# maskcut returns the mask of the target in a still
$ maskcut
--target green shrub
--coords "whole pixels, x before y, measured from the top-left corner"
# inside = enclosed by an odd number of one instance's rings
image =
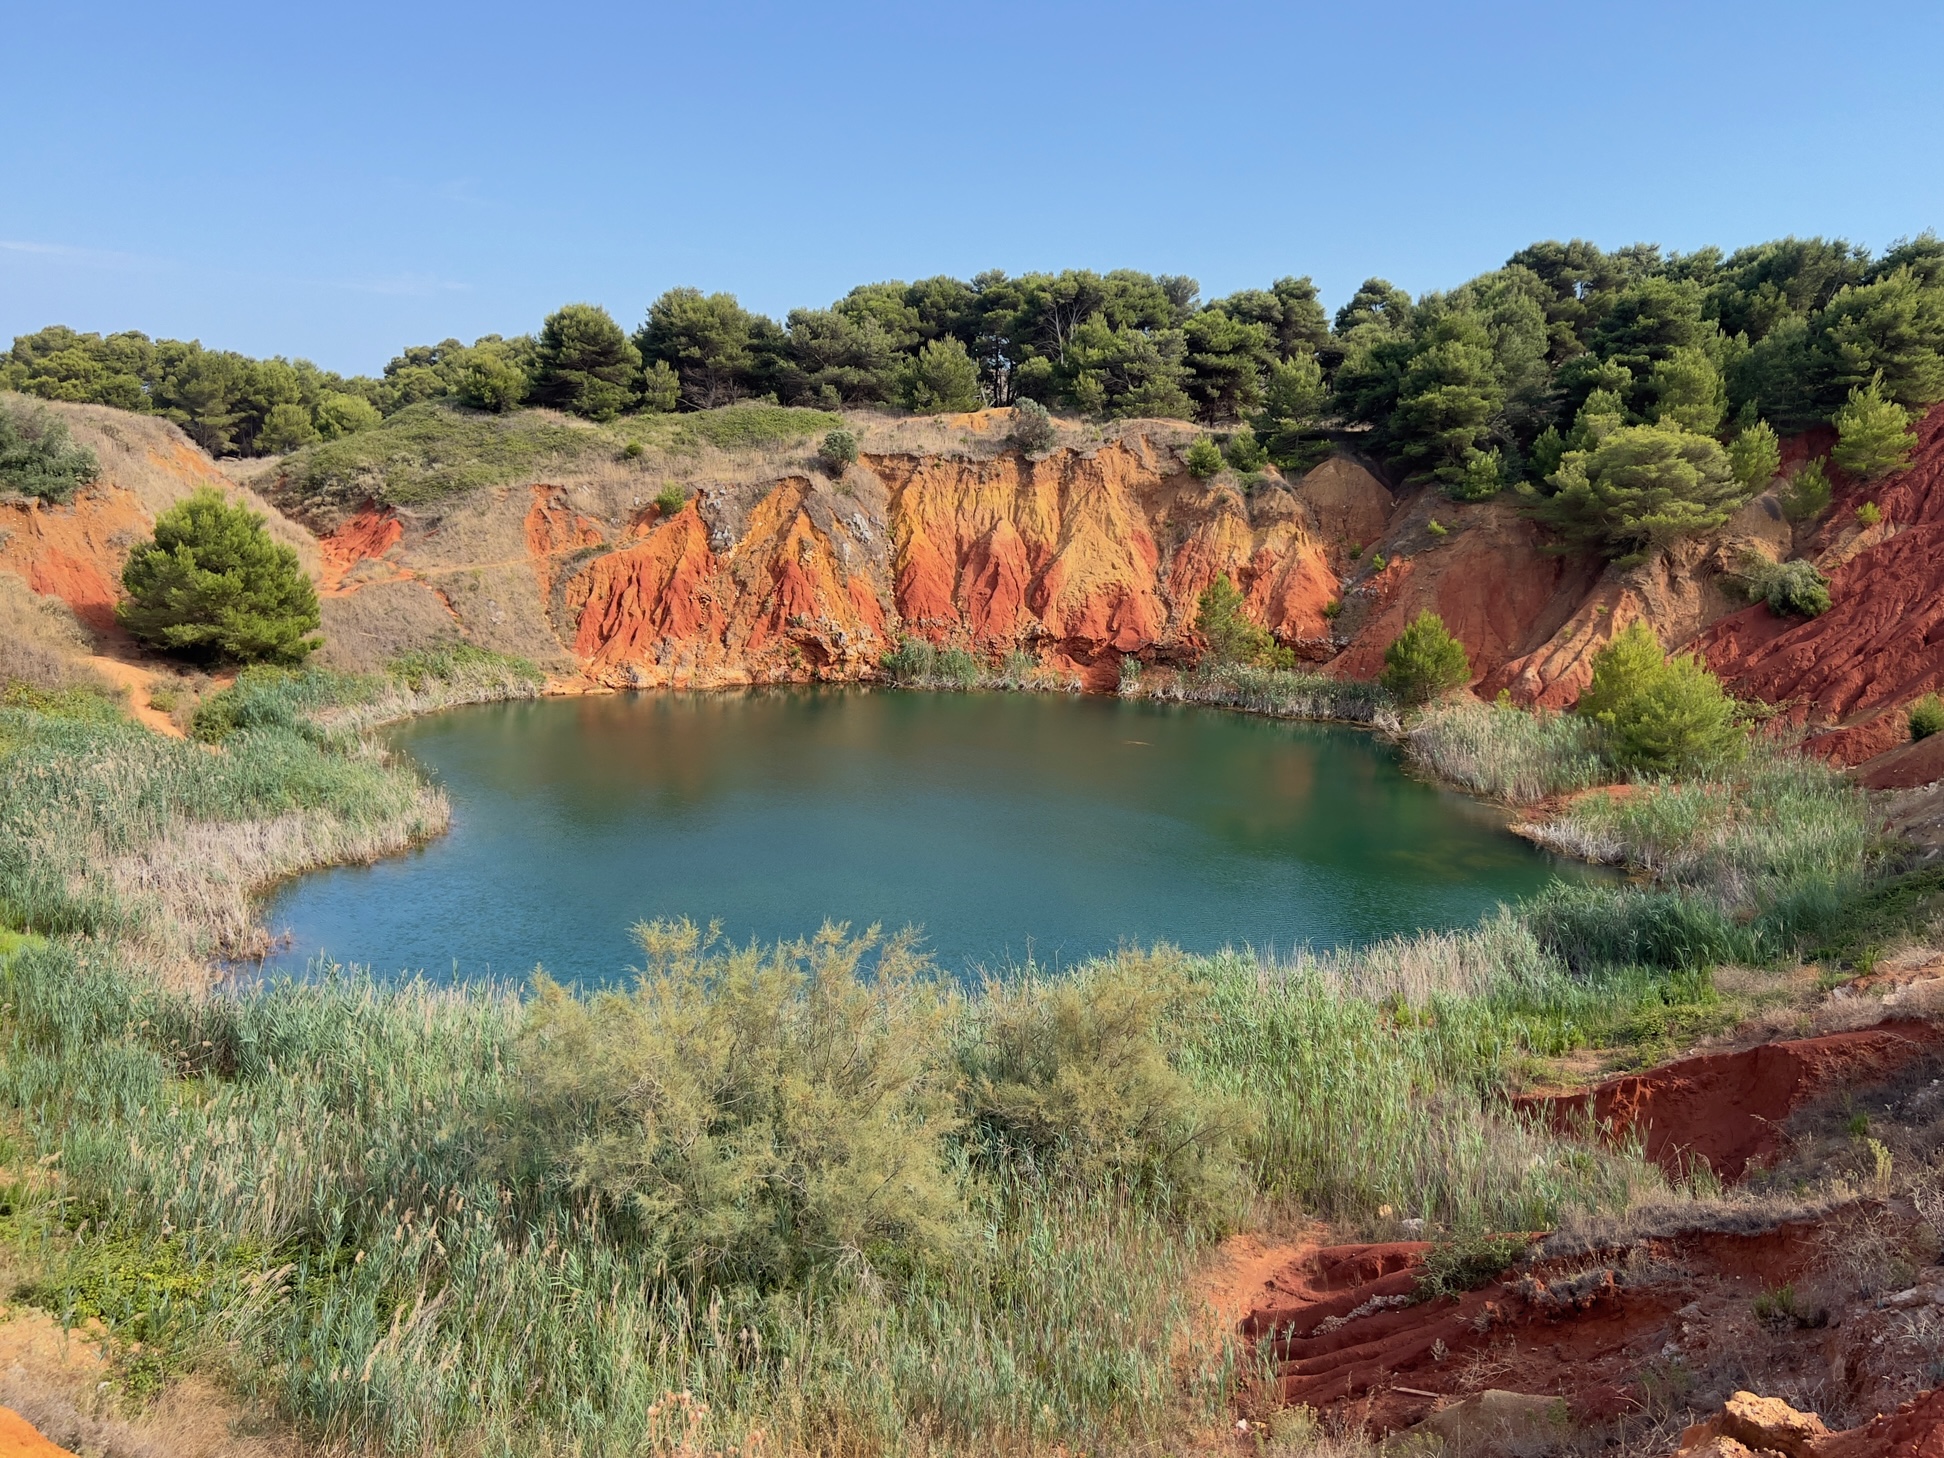
[[[195,660],[239,662],[295,662],[319,646],[319,639],[306,637],[320,622],[317,597],[293,549],[271,540],[262,517],[245,507],[228,505],[219,491],[204,487],[158,517],[151,543],[133,549],[124,570],[123,585],[131,596],[117,608],[120,621],[137,638],[161,650]]]
[[[1243,595],[1226,573],[1217,576],[1199,596],[1194,626],[1206,645],[1205,661],[1212,665],[1240,663],[1273,667],[1293,667],[1293,654],[1277,645],[1271,633],[1246,618]]]
[[[319,434],[323,440],[330,441],[378,426],[383,418],[378,409],[361,396],[337,392],[325,392],[313,411]]]
[[[1504,468],[1501,452],[1495,448],[1483,451],[1468,447],[1462,465],[1452,468],[1443,468],[1440,473],[1445,494],[1455,501],[1474,502],[1488,500],[1499,493],[1504,484]]]
[[[895,649],[886,653],[881,660],[881,669],[892,682],[903,685],[911,685],[933,676],[937,660],[937,649],[927,641],[912,635],[904,635]]]
[[[653,503],[663,516],[670,516],[681,510],[686,503],[687,497],[682,488],[674,482],[664,484],[653,499]]]
[[[1908,714],[1908,723],[1912,741],[1921,740],[1944,730],[1944,699],[1935,692],[1924,696],[1911,705]]]
[[[1881,508],[1873,501],[1866,501],[1856,508],[1855,517],[1861,527],[1868,528],[1880,524],[1883,519]]]
[[[1036,400],[1023,398],[1014,404],[1011,439],[1018,449],[1030,456],[1051,450],[1056,440],[1056,430],[1050,412]]]
[[[578,999],[543,976],[513,1051],[517,1077],[505,1156],[513,1166],[590,1199],[616,1231],[698,1286],[745,1282],[775,1289],[840,1268],[895,1275],[969,1254],[973,1226],[949,1164],[947,1141],[957,1128],[946,1025],[952,1003],[908,938],[851,937],[838,926],[770,950],[726,947],[685,921],[641,923],[634,931],[647,959],[634,990]],[[871,977],[859,968],[869,953],[877,953]]]
[[[1734,478],[1746,488],[1758,491],[1774,478],[1780,466],[1780,443],[1774,430],[1766,421],[1758,420],[1753,424],[1741,430],[1728,445],[1728,459]]]
[[[1837,465],[1859,480],[1875,480],[1905,466],[1917,444],[1917,437],[1909,428],[1914,413],[1882,395],[1882,378],[1880,373],[1867,388],[1851,388],[1846,404],[1835,412],[1833,419],[1839,438],[1831,454]]]
[[[840,476],[858,460],[858,444],[854,435],[848,430],[840,428],[829,431],[824,437],[818,449],[819,459],[833,475]]]
[[[640,352],[604,308],[589,304],[568,304],[545,319],[535,350],[535,370],[529,393],[533,401],[599,421],[611,421],[633,402],[637,374],[641,366]]]
[[[1268,453],[1249,426],[1244,425],[1231,434],[1223,452],[1228,464],[1240,473],[1257,473],[1268,463]]]
[[[70,500],[79,488],[98,479],[98,460],[92,450],[73,443],[65,424],[44,408],[17,411],[9,402],[0,402],[0,488],[60,504]]]
[[[532,385],[524,367],[502,347],[482,344],[465,352],[465,361],[460,370],[456,393],[459,402],[472,408],[495,413],[502,413],[518,406],[525,400]],[[550,381],[550,389],[558,387],[558,380]]]
[[[1184,457],[1184,464],[1191,476],[1198,480],[1207,480],[1223,468],[1223,456],[1220,448],[1212,438],[1207,436],[1198,436],[1189,445]]]
[[[1215,1222],[1231,1211],[1246,1183],[1238,1148],[1251,1132],[1252,1118],[1241,1102],[1199,1087],[1171,1062],[1171,1050],[1203,998],[1173,955],[1125,954],[1064,977],[986,985],[961,1062],[966,1082],[965,1107],[976,1144],[991,1163],[1024,1161],[1034,1170],[1079,1188],[1118,1187],[1160,1202],[1189,1218]]]
[[[1614,426],[1587,449],[1568,452],[1549,480],[1554,493],[1536,497],[1532,510],[1571,542],[1597,548],[1613,556],[1634,555],[1654,545],[1710,531],[1724,523],[1749,492],[1734,476],[1727,454],[1714,439],[1667,425]]]
[[[1829,579],[1810,561],[1801,558],[1778,564],[1752,555],[1743,570],[1744,584],[1752,600],[1765,602],[1773,613],[1808,618],[1818,616],[1830,609]]]
[[[319,440],[319,433],[313,425],[311,412],[299,402],[284,402],[273,406],[266,414],[255,440],[256,451],[265,454],[283,454]]]
[[[1434,537],[1441,539],[1449,535],[1449,528],[1439,522],[1435,517],[1428,521],[1426,530]]]
[[[1426,609],[1386,648],[1381,684],[1401,703],[1411,707],[1424,704],[1468,683],[1473,674],[1463,645],[1448,632],[1441,617]]]
[[[1832,490],[1821,457],[1803,462],[1790,476],[1781,495],[1785,515],[1792,521],[1810,521],[1820,517],[1829,507],[1832,496]]]
[[[375,685],[370,680],[319,669],[296,670],[270,665],[253,665],[242,670],[231,685],[197,704],[190,729],[196,739],[209,743],[221,743],[240,731],[255,729],[283,729],[317,741],[322,737],[310,719],[317,711],[367,696]]]
[[[985,404],[980,386],[978,368],[959,339],[949,335],[926,343],[899,371],[899,397],[906,410],[926,414],[973,411]]]
[[[1637,619],[1594,656],[1592,679],[1578,702],[1577,712],[1603,726],[1606,755],[1619,768],[1676,774],[1739,757],[1746,752],[1747,737],[1735,704],[1701,662],[1691,654],[1668,660],[1651,628]]]
[[[1419,1302],[1458,1296],[1492,1283],[1524,1255],[1530,1243],[1524,1236],[1479,1234],[1435,1244],[1427,1253],[1413,1293]]]

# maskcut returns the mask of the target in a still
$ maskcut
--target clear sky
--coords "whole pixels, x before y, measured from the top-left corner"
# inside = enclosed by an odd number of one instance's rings
[[[1198,277],[1207,296],[1307,272],[1333,307],[1372,273],[1418,292],[1458,283],[1539,237],[1733,246],[1789,233],[1839,235],[1875,247],[1944,222],[1944,4],[1918,3],[1133,3],[528,4],[66,4],[0,0],[0,339],[56,321],[98,331],[125,328],[373,373],[404,343],[528,330],[562,301],[595,300],[632,328],[653,296],[677,283],[731,291],[767,313],[827,303],[855,283],[942,273],[1123,266]]]

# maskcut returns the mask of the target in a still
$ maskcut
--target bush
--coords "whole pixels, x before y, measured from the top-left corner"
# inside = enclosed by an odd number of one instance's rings
[[[1252,1119],[1240,1102],[1196,1086],[1171,1061],[1171,1041],[1192,1024],[1203,995],[1167,954],[1124,954],[1110,962],[1098,962],[1069,977],[987,985],[962,1062],[966,1109],[976,1146],[989,1163],[1020,1161],[1075,1188],[1119,1187],[1163,1204],[1190,1218],[1212,1222],[1230,1211],[1245,1183],[1238,1146],[1251,1132]]]
[[[1780,443],[1773,428],[1765,421],[1757,420],[1754,424],[1740,431],[1728,447],[1728,457],[1731,470],[1736,480],[1748,489],[1759,490],[1775,477],[1780,465]]]
[[[1259,473],[1268,461],[1268,452],[1258,440],[1253,429],[1245,425],[1231,434],[1223,453],[1229,465],[1240,473]]]
[[[1832,488],[1820,457],[1805,462],[1790,476],[1781,496],[1784,511],[1789,520],[1797,522],[1815,520],[1828,509],[1832,496]]]
[[[930,414],[978,410],[984,403],[976,364],[956,337],[946,336],[927,343],[904,365],[899,374],[899,395],[904,407],[916,413]]]
[[[1765,602],[1776,616],[1792,615],[1807,618],[1818,616],[1830,609],[1829,579],[1809,560],[1797,559],[1784,563],[1774,563],[1755,557],[1744,566],[1744,583],[1751,599]]]
[[[1883,395],[1880,373],[1867,388],[1851,388],[1846,404],[1835,412],[1833,419],[1839,438],[1831,454],[1837,465],[1859,480],[1875,480],[1906,465],[1918,442],[1909,426],[1914,414]]]
[[[1707,532],[1723,524],[1749,493],[1735,477],[1726,454],[1712,438],[1664,425],[1612,427],[1589,449],[1568,452],[1550,480],[1555,494],[1537,497],[1533,511],[1574,543],[1596,547],[1610,555],[1630,555],[1673,539]]]
[[[1875,501],[1866,501],[1856,508],[1855,516],[1859,525],[1865,528],[1869,528],[1881,523],[1883,516],[1881,509]]]
[[[66,425],[44,408],[17,411],[8,403],[0,402],[0,488],[38,497],[52,503],[65,503],[82,486],[92,483],[100,473],[94,451],[72,442]]]
[[[653,499],[653,503],[663,516],[670,516],[681,510],[687,499],[682,487],[670,481],[661,488]]]
[[[160,516],[150,543],[135,548],[125,566],[122,583],[131,596],[118,607],[118,619],[136,638],[166,652],[202,662],[296,662],[319,646],[319,639],[306,637],[320,622],[317,597],[293,549],[270,539],[262,517],[243,506],[230,506],[214,488],[203,488]]]
[[[1385,650],[1385,668],[1379,681],[1399,702],[1408,706],[1422,705],[1468,683],[1473,674],[1463,645],[1448,632],[1440,616],[1425,609],[1403,631]]]
[[[1909,709],[1908,722],[1911,737],[1913,741],[1921,740],[1944,730],[1944,699],[1936,693],[1931,693],[1913,703]]]
[[[1461,466],[1446,469],[1440,473],[1445,494],[1453,500],[1464,502],[1486,501],[1498,494],[1504,484],[1504,470],[1501,452],[1495,448],[1483,451],[1469,447]]]
[[[685,921],[640,923],[634,932],[647,958],[635,989],[578,1000],[543,975],[513,1054],[518,1075],[505,1156],[514,1167],[589,1198],[615,1230],[700,1287],[745,1282],[771,1288],[797,1285],[821,1270],[896,1274],[965,1254],[973,1227],[950,1169],[947,1142],[958,1127],[945,1027],[952,1001],[908,938],[851,937],[839,926],[774,949],[717,947],[717,934]],[[869,953],[878,954],[873,976],[859,970]]]
[[[858,460],[858,444],[854,435],[848,430],[839,428],[832,430],[825,435],[818,449],[818,458],[833,475],[842,476],[846,470]]]
[[[568,304],[545,319],[535,352],[536,369],[529,394],[535,402],[601,421],[610,421],[632,403],[641,360],[639,351],[604,308],[588,304]]]
[[[1221,574],[1200,594],[1194,626],[1206,645],[1205,661],[1212,665],[1239,663],[1272,667],[1292,667],[1294,660],[1290,651],[1279,648],[1271,634],[1248,619],[1244,612],[1244,597],[1227,574]]]
[[[1427,1254],[1413,1294],[1419,1302],[1458,1296],[1490,1284],[1526,1254],[1530,1241],[1523,1236],[1483,1234],[1437,1244]]]
[[[1739,758],[1746,750],[1746,737],[1735,703],[1693,654],[1667,659],[1652,629],[1637,619],[1594,656],[1592,679],[1577,704],[1577,712],[1602,726],[1607,757],[1619,768],[1679,774],[1713,763]]]
[[[1198,435],[1185,452],[1184,463],[1191,476],[1198,480],[1207,480],[1223,468],[1223,456],[1221,450],[1212,438]]]
[[[327,392],[320,399],[313,412],[320,437],[327,442],[378,426],[383,418],[378,409],[363,397],[339,392]]]
[[[1040,403],[1031,399],[1021,399],[1015,403],[1011,439],[1020,450],[1030,455],[1050,450],[1056,441],[1056,431],[1050,412]]]
[[[473,408],[501,414],[521,404],[532,386],[525,371],[505,350],[482,344],[469,351],[460,372],[456,393],[460,402]]]
[[[266,414],[255,440],[256,451],[262,454],[283,454],[319,440],[319,433],[313,425],[311,412],[299,402],[287,402],[275,405]]]

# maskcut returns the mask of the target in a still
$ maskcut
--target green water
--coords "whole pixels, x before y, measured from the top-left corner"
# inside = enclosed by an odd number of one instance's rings
[[[1062,966],[1129,942],[1169,941],[1198,952],[1247,944],[1263,950],[1356,943],[1421,928],[1469,924],[1500,901],[1529,894],[1562,868],[1507,832],[1501,812],[1409,778],[1391,747],[1358,730],[1097,698],[829,690],[548,700],[458,709],[404,725],[393,741],[445,786],[455,807],[451,832],[422,850],[368,867],[324,871],[286,886],[266,908],[266,924],[291,936],[277,963],[302,968],[319,953],[387,975],[422,970],[436,977],[524,977],[538,962],[562,979],[614,980],[632,960],[629,925],[653,917],[717,918],[736,940],[805,935],[826,918],[922,928],[941,965],[959,974],[1026,960]]]

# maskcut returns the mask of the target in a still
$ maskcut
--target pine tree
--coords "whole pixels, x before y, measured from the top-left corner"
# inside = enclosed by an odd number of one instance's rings
[[[205,487],[159,516],[151,543],[135,548],[124,569],[123,584],[130,595],[117,609],[121,622],[133,635],[163,651],[203,662],[296,662],[319,646],[320,639],[306,637],[320,622],[317,597],[293,549],[270,539],[263,517],[240,505],[231,507],[214,488]]]
[[[1908,428],[1913,414],[1884,396],[1880,374],[1865,388],[1852,388],[1846,404],[1835,412],[1833,419],[1839,438],[1831,454],[1837,465],[1862,480],[1875,480],[1906,465],[1917,444],[1917,436]]]
[[[1468,683],[1473,674],[1464,647],[1448,630],[1440,616],[1426,609],[1386,648],[1382,684],[1398,701],[1410,707],[1424,704]]]
[[[537,369],[530,396],[534,403],[550,406],[601,421],[611,420],[632,403],[642,356],[605,309],[590,304],[569,304],[546,318],[536,349]]]

